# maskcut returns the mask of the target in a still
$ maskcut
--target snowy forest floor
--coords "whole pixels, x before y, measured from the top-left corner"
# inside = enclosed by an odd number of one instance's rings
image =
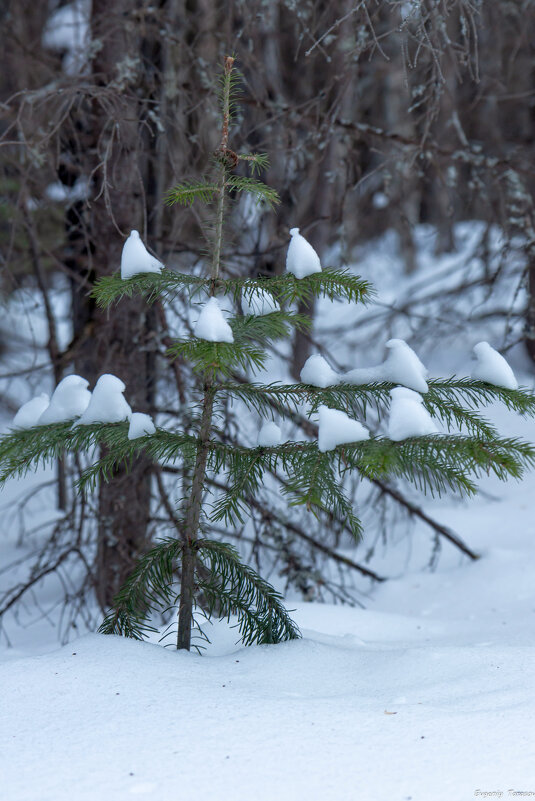
[[[136,796],[156,801],[186,798],[198,801],[266,801],[305,798],[311,801],[463,801],[490,792],[535,794],[534,687],[535,670],[534,523],[530,507],[535,489],[535,474],[520,484],[485,483],[485,494],[464,505],[441,502],[441,519],[461,533],[482,556],[471,564],[452,553],[441,558],[437,571],[414,570],[375,589],[363,609],[310,603],[297,605],[295,615],[304,639],[279,645],[243,648],[236,645],[236,632],[223,623],[210,628],[212,644],[203,657],[115,637],[88,634],[59,649],[52,628],[10,629],[15,647],[0,651],[2,747],[0,751],[1,797],[9,801],[122,801]],[[535,438],[535,423],[514,425],[525,437]],[[412,549],[417,552],[419,537],[415,530]]]
[[[122,801],[137,797],[151,801],[344,801],[464,801],[479,797],[535,797],[535,696],[535,585],[534,472],[521,483],[484,480],[480,496],[465,502],[419,498],[425,510],[460,535],[482,558],[472,563],[446,544],[434,571],[429,570],[430,532],[415,524],[409,536],[392,532],[387,548],[377,548],[370,566],[391,578],[362,597],[366,608],[289,602],[304,639],[275,646],[239,647],[236,630],[223,623],[205,628],[212,642],[202,657],[155,645],[88,633],[59,648],[57,631],[45,618],[27,626],[37,614],[21,612],[19,623],[9,614],[0,645],[0,801]],[[0,567],[18,558],[18,534],[14,499],[47,475],[41,472],[22,485],[11,482],[2,493],[3,536],[0,540]],[[483,337],[499,346],[485,318],[485,330],[458,331],[464,356],[446,347],[436,363],[443,374],[468,374],[470,345]],[[502,434],[535,441],[535,423],[497,410],[492,415]],[[393,280],[389,256],[375,251],[370,268],[384,302]],[[382,350],[386,337],[406,335],[402,327],[386,332],[380,319],[370,339]],[[533,387],[533,374],[526,360],[512,356],[521,383]],[[46,606],[54,587],[46,584],[39,599]],[[453,257],[443,274],[451,282]],[[13,573],[0,575],[3,586],[13,579]]]

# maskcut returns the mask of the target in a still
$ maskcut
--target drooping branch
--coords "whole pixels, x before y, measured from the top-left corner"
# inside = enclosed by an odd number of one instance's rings
[[[473,560],[479,558],[477,554],[469,548],[457,534],[436,521],[411,502],[407,500],[399,490],[395,490],[379,479],[371,478],[370,481],[413,516],[417,517],[427,524],[437,535],[445,538]],[[269,399],[269,404],[273,410],[285,417],[291,419],[306,435],[317,438],[318,428],[312,421],[300,414],[294,409],[287,407],[281,402]],[[238,374],[234,374],[232,379],[238,383],[247,383],[246,379]]]

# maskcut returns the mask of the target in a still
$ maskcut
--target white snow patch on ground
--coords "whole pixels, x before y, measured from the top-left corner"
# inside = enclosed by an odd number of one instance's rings
[[[237,632],[220,623],[206,629],[213,643],[204,657],[119,638],[89,634],[58,650],[51,629],[48,654],[34,655],[45,647],[32,630],[9,629],[18,651],[1,651],[0,678],[2,688],[0,769],[3,797],[12,801],[93,801],[97,798],[125,801],[135,796],[157,801],[193,798],[197,801],[272,801],[357,799],[361,801],[467,801],[480,791],[535,790],[533,737],[535,657],[535,592],[532,585],[535,542],[531,497],[535,491],[535,474],[530,474],[522,484],[487,481],[484,494],[465,506],[443,501],[440,519],[464,536],[482,556],[476,563],[462,559],[452,548],[435,573],[413,567],[401,575],[376,588],[362,609],[324,604],[298,604],[294,616],[302,631],[304,640],[273,646],[243,648],[236,644]],[[522,424],[522,435],[534,438],[535,423]],[[389,547],[389,559],[396,557],[396,546]],[[509,429],[519,431],[511,415]]]

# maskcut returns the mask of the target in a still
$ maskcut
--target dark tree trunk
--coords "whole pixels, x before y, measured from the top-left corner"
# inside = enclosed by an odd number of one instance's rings
[[[92,35],[101,47],[93,63],[94,76],[103,90],[93,103],[91,138],[91,149],[95,179],[95,198],[91,203],[88,223],[91,245],[89,273],[94,280],[118,270],[124,239],[134,228],[142,231],[145,214],[144,177],[141,165],[140,107],[134,88],[139,78],[135,61],[140,52],[141,40],[133,16],[139,4],[133,0],[115,1],[111,14],[108,1],[92,0]],[[150,328],[146,305],[141,297],[125,300],[109,311],[98,310],[86,296],[85,306],[78,304],[79,323],[88,326],[87,314],[91,317],[90,335],[82,340],[77,350],[76,369],[93,383],[102,373],[111,372],[123,380],[127,388],[125,394],[133,410],[148,412],[153,388],[153,360],[150,345]],[[148,526],[150,511],[150,463],[140,458],[127,471],[119,469],[109,483],[102,482],[99,491],[98,540],[96,563],[96,594],[101,607],[108,607],[140,555],[148,546]],[[114,82],[123,82],[122,91],[107,102],[107,88]]]
[[[528,272],[528,302],[526,315],[525,338],[525,344],[528,354],[533,362],[535,362],[535,251],[532,249],[528,254],[529,261]]]

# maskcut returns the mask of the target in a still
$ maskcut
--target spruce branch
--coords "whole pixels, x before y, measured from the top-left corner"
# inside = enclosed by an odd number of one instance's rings
[[[222,342],[210,342],[201,339],[191,338],[192,339],[176,340],[167,351],[167,355],[174,358],[180,357],[189,361],[193,370],[199,373],[209,375],[213,378],[217,375],[228,376],[238,367],[244,370],[250,369],[254,371],[262,369],[267,358],[267,353],[259,346],[251,342],[242,344]]]
[[[250,567],[242,563],[235,548],[227,543],[203,539],[199,539],[196,544],[197,555],[208,568],[208,575],[197,573],[197,584],[208,602],[208,612],[210,616],[217,609],[221,618],[236,614],[238,618],[238,626],[242,640],[245,645],[260,644],[270,644],[300,638],[300,632],[284,607],[282,596]]]
[[[291,506],[305,505],[308,510],[317,515],[318,511],[331,511],[341,522],[345,523],[356,541],[360,540],[362,532],[361,521],[355,513],[352,505],[341,487],[341,481],[335,474],[335,468],[339,466],[339,460],[330,453],[320,453],[317,448],[303,454],[300,460],[293,465],[294,469],[287,469],[288,477],[282,491],[288,497]]]
[[[266,292],[282,304],[306,302],[316,298],[325,297],[331,300],[344,299],[350,302],[368,302],[374,293],[368,282],[348,270],[324,268],[322,272],[299,279],[288,273],[270,278],[226,278],[216,277],[208,279],[166,269],[160,273],[140,274],[126,280],[122,280],[119,273],[99,278],[91,292],[100,307],[105,308],[125,297],[131,297],[138,293],[151,303],[158,299],[172,299],[182,294],[189,298],[202,294],[209,296],[216,293],[230,296],[237,303],[243,295],[249,297],[256,291]]]
[[[370,406],[378,411],[387,407],[389,402],[389,391],[393,384],[374,384],[358,386],[346,384],[340,384],[325,388],[319,388],[304,383],[286,384],[278,382],[263,384],[229,381],[219,385],[218,392],[241,401],[250,409],[263,416],[271,416],[276,409],[285,417],[290,411],[295,412],[305,404],[311,414],[316,412],[319,406],[323,405],[342,410],[357,417],[365,417]]]
[[[149,622],[156,611],[168,608],[177,602],[177,593],[174,573],[176,561],[182,558],[183,544],[180,540],[168,537],[139,558],[137,565],[116,596],[113,608],[109,611],[99,629],[103,634],[117,634],[141,640],[147,634],[158,630]]]
[[[407,499],[400,491],[389,484],[387,479],[372,478],[368,480],[379,489],[381,493],[391,498],[413,517],[420,519],[433,530],[434,534],[445,538],[470,558],[476,560],[478,556],[458,535],[432,518],[418,506]],[[285,418],[289,418],[308,436],[317,437],[318,430],[317,425],[310,420],[297,410],[276,398],[268,397],[267,401],[266,412],[271,415],[276,414]],[[239,386],[248,384],[246,379],[238,375],[233,377]],[[284,480],[279,473],[272,473],[282,485]],[[329,512],[328,519],[335,520],[333,515]],[[251,497],[251,505],[255,507],[255,501]],[[293,524],[289,523],[289,528]]]
[[[240,193],[245,192],[253,196],[258,205],[264,203],[271,207],[281,202],[277,192],[262,182],[252,177],[236,175],[231,175],[227,177],[226,185],[229,190]]]
[[[115,467],[121,464],[130,465],[139,456],[143,454],[156,462],[173,463],[178,460],[192,461],[198,442],[197,438],[183,433],[172,433],[158,428],[155,434],[132,440],[128,439],[128,422],[114,424],[104,423],[73,427],[72,423],[62,423],[37,427],[27,430],[15,431],[0,438],[0,485],[8,479],[24,475],[31,469],[52,463],[63,450],[68,453],[91,452],[103,445],[106,455],[82,472],[77,482],[79,489],[93,489],[98,478],[106,480],[111,477]]]
[[[107,308],[123,298],[131,298],[138,295],[143,297],[150,305],[157,300],[172,300],[182,294],[186,294],[189,299],[201,294],[206,295],[209,287],[209,282],[201,277],[169,270],[164,270],[161,274],[151,273],[141,273],[127,279],[122,279],[120,273],[109,276],[104,276],[97,280],[91,293],[100,308]]]
[[[335,550],[307,533],[283,512],[275,510],[259,499],[259,494],[247,496],[247,504],[259,513],[263,519],[272,520],[276,522],[292,534],[303,540],[315,549],[326,555],[335,562],[346,566],[377,582],[386,581],[385,577],[379,575],[368,567],[358,563],[346,556],[339,553]],[[208,484],[224,492],[228,489],[227,485],[212,479],[208,479]],[[328,519],[333,520],[334,516],[329,509]]]
[[[255,342],[262,345],[281,339],[288,338],[294,329],[306,331],[310,329],[311,322],[308,316],[293,312],[276,311],[262,316],[250,315],[237,316],[228,320],[233,332],[234,340],[237,345],[244,345],[249,342]]]
[[[253,175],[258,174],[264,170],[266,170],[269,165],[269,156],[265,153],[252,153],[250,154],[241,154],[237,157],[240,161],[244,161],[249,164]]]
[[[424,399],[433,404],[435,398],[446,398],[457,404],[463,404],[474,410],[497,401],[503,404],[508,410],[513,411],[523,416],[530,417],[535,417],[535,393],[526,387],[515,390],[508,389],[470,378],[458,378],[454,376],[446,379],[434,379],[428,381],[429,390]]]
[[[202,179],[198,181],[187,181],[180,183],[168,190],[164,200],[167,205],[178,204],[184,206],[191,206],[195,201],[199,201],[204,204],[210,203],[214,198],[218,190],[218,186],[208,179]]]

